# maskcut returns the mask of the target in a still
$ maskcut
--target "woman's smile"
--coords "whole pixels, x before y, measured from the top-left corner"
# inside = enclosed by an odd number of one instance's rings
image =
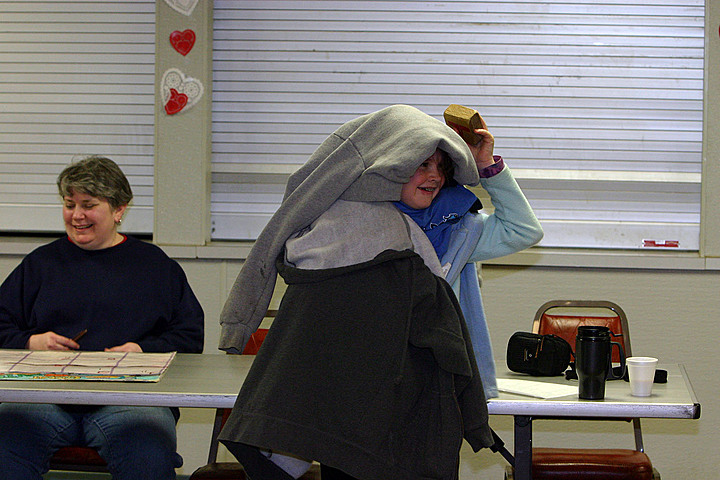
[[[106,199],[92,196],[84,193],[71,192],[73,194],[63,197],[63,217],[69,239],[83,249],[92,250],[107,248],[119,242],[122,238],[117,232],[117,225],[121,218],[125,208],[124,206],[114,210]]]

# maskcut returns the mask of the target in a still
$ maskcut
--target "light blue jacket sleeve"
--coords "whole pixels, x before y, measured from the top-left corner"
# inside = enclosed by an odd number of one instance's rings
[[[483,230],[467,262],[476,262],[500,257],[521,251],[538,243],[543,238],[543,229],[508,167],[506,166],[501,172],[491,178],[481,178],[481,185],[489,194],[496,211],[491,215],[480,213],[483,219]]]

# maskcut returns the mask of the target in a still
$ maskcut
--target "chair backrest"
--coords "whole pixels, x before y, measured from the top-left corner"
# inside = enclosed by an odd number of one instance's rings
[[[569,343],[575,353],[575,340],[579,326],[607,326],[612,333],[613,341],[621,343],[626,357],[631,356],[631,348],[627,318],[624,312],[616,303],[606,301],[570,300],[554,300],[545,303],[537,311],[533,323],[532,332],[542,334],[554,334],[563,338]],[[616,363],[620,362],[620,357],[617,349],[613,349],[612,361]]]
[[[244,355],[256,355],[266,336],[270,328],[258,328],[251,336],[242,353]],[[268,309],[264,317],[266,319],[274,319],[278,310]]]
[[[269,329],[260,328],[254,332],[251,336],[242,353],[244,355],[256,355],[266,336]]]

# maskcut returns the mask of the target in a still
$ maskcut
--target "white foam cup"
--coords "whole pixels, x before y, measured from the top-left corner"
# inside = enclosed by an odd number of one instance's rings
[[[626,359],[630,385],[631,395],[636,396],[650,396],[651,394],[658,359],[651,357],[630,357]]]

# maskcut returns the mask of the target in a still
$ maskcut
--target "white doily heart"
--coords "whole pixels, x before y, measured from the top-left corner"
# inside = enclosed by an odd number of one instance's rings
[[[188,109],[195,105],[203,95],[204,89],[202,83],[198,80],[184,75],[184,73],[176,68],[171,68],[164,73],[161,82],[161,93],[165,110],[168,115],[172,115]]]
[[[199,0],[165,0],[166,3],[172,8],[178,12],[188,16],[191,15]]]

